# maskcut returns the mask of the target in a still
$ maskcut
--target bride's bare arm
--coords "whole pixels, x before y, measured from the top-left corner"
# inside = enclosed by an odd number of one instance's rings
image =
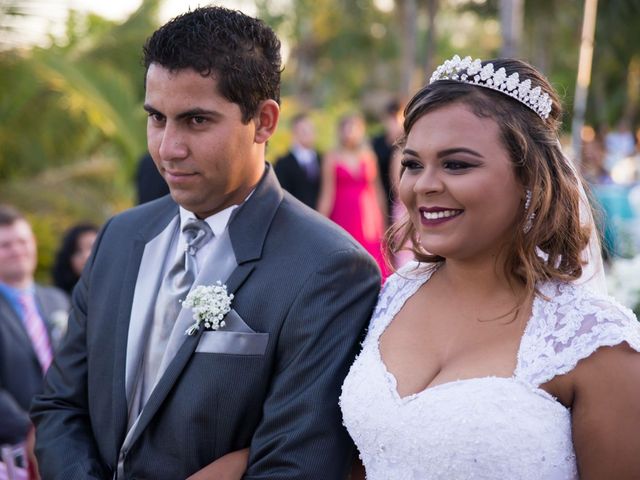
[[[574,378],[574,399],[572,407],[573,438],[580,478],[584,480],[608,478],[635,480],[640,477],[640,411],[640,355],[625,343],[613,347],[602,347],[589,357],[580,361],[574,371],[570,373]]]

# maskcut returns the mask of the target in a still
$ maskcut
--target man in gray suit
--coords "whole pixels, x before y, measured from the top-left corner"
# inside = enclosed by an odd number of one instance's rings
[[[74,295],[68,333],[61,351],[47,375],[45,393],[37,398],[31,414],[37,426],[36,452],[44,479],[135,478],[142,479],[227,478],[226,462],[232,456],[248,452],[240,473],[246,479],[340,479],[346,476],[355,450],[342,424],[338,403],[339,389],[355,354],[380,288],[380,274],[374,262],[347,234],[283,191],[265,159],[265,144],[275,130],[279,119],[280,43],[272,30],[259,20],[220,7],[205,7],[177,17],[156,31],[145,44],[147,133],[149,150],[172,194],[116,216],[103,227]],[[190,285],[210,288],[199,323],[197,306],[190,308],[192,297],[180,307]]]
[[[16,444],[24,441],[31,427],[28,411],[33,397],[42,391],[44,371],[49,367],[55,348],[64,332],[69,308],[69,300],[61,290],[36,284],[33,279],[37,261],[36,241],[30,225],[21,213],[11,206],[0,205],[0,444]]]

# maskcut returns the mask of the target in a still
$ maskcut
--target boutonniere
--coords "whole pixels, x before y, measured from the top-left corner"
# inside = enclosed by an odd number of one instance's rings
[[[193,318],[195,322],[185,331],[185,334],[192,336],[203,326],[205,330],[216,330],[225,326],[224,317],[231,309],[231,305],[234,295],[227,293],[227,286],[218,281],[215,285],[205,286],[201,285],[196,287],[190,292],[182,303],[183,308],[191,308],[193,311]]]
[[[54,348],[59,344],[65,335],[67,330],[68,322],[69,312],[64,310],[56,310],[50,314],[51,330],[51,334],[52,340],[54,344]]]

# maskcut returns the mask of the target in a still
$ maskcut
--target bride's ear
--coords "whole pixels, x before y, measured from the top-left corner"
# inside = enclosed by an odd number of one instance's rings
[[[279,118],[279,105],[272,98],[261,102],[255,117],[256,129],[254,139],[255,143],[259,144],[264,143],[272,136],[276,129]]]

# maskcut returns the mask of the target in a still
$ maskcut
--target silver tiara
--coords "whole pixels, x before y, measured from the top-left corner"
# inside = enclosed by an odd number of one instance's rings
[[[488,63],[483,66],[480,59],[472,60],[470,56],[461,59],[457,54],[439,66],[432,75],[429,83],[441,80],[452,80],[488,88],[501,92],[521,102],[539,115],[542,119],[547,119],[552,107],[552,101],[547,92],[543,92],[540,86],[531,89],[531,81],[527,79],[523,81],[519,81],[519,74],[515,72],[508,76],[506,70],[501,66],[496,72],[492,63]]]

